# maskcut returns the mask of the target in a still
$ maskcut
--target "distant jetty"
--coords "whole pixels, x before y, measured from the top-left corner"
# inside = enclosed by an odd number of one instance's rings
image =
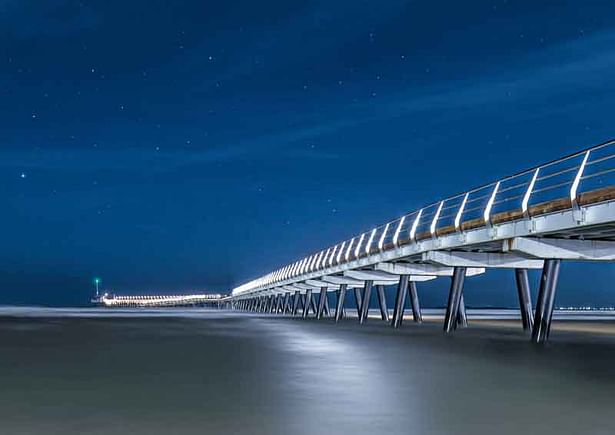
[[[91,300],[92,304],[99,306],[112,308],[141,307],[174,307],[197,306],[208,306],[219,307],[222,297],[220,294],[200,294],[178,295],[140,295],[124,296],[106,293]]]

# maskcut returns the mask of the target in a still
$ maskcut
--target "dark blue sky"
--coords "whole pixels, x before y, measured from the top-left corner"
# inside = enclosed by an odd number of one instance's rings
[[[0,303],[79,304],[87,300],[92,276],[101,275],[106,286],[122,292],[200,288],[222,291],[305,254],[439,198],[613,137],[615,105],[615,3],[599,1],[278,1],[235,1],[213,2],[0,0],[0,192],[4,202],[0,243]],[[609,293],[613,270],[609,265],[587,269],[564,265],[561,303],[615,303]],[[466,290],[470,305],[514,302],[512,276],[491,273]],[[426,297],[427,303],[443,304],[444,280]],[[596,271],[591,286],[580,276],[583,270]]]

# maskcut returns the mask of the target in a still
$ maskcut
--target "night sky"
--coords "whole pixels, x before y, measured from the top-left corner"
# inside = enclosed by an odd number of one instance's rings
[[[615,3],[603,1],[215,1],[56,1],[0,0],[0,190],[2,201],[0,250],[0,303],[75,305],[87,303],[93,276],[102,276],[104,287],[126,293],[199,290],[224,291],[286,263],[445,196],[612,138],[615,134]],[[612,288],[613,267],[605,265],[584,267],[564,263],[558,303],[615,304]],[[513,273],[498,272],[468,281],[465,295],[468,305],[515,304]],[[420,286],[425,305],[444,305],[446,280]]]

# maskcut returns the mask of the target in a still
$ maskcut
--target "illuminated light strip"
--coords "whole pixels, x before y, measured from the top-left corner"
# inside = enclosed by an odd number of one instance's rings
[[[339,264],[345,245],[346,242],[344,241],[341,246],[336,259],[336,263]]]
[[[355,238],[352,238],[350,242],[346,252],[345,255],[345,260],[348,261],[349,261],[350,254],[352,246],[354,242]]]
[[[381,252],[383,250],[384,242],[386,235],[390,226],[390,223],[387,223],[380,238],[378,245],[378,248]]]
[[[500,182],[498,181],[495,185],[491,195],[484,211],[483,217],[485,223],[489,223],[490,219],[491,210],[497,194],[498,190],[499,190]]]
[[[577,190],[587,161],[590,153],[591,152],[587,150],[577,173],[574,180],[570,190],[570,198],[573,206],[577,206]]]
[[[416,233],[420,219],[422,215],[424,209],[420,209],[414,221],[410,231],[410,235],[409,235],[411,240],[416,241]]]
[[[357,245],[354,252],[354,257],[357,258],[359,257],[360,248],[365,237],[365,233],[364,232],[361,236]]]
[[[299,273],[302,274],[304,273],[305,269],[308,259],[307,257],[302,260],[300,269]]]
[[[406,216],[403,216],[401,219],[399,224],[394,234],[393,240],[393,244],[396,246],[398,245],[398,241],[400,232],[405,220]]]
[[[436,227],[443,205],[444,201],[441,201],[438,207],[430,226],[430,231],[433,237],[436,235]]]
[[[317,261],[316,259],[315,269],[318,270],[319,268],[320,263],[322,258],[324,254],[324,251],[321,251],[319,254]]]
[[[297,275],[300,263],[299,261],[298,261],[294,263],[293,271],[292,276],[293,277],[295,277]]]
[[[529,199],[530,199],[535,183],[539,173],[540,168],[537,168],[534,173],[527,190],[522,201],[522,212],[525,216],[527,214],[528,210]]]
[[[314,270],[315,265],[318,254],[313,254],[312,259],[310,263],[309,270],[310,272]]]
[[[466,204],[469,195],[469,191],[468,193],[466,193],[462,201],[460,208],[457,213],[455,219],[454,223],[456,232],[457,231],[459,231],[461,220]]]
[[[365,253],[368,255],[369,255],[374,238],[377,231],[377,228],[374,228],[372,231],[365,249]]]
[[[337,244],[333,249],[333,250],[329,259],[328,264],[330,266],[332,266],[333,260],[335,256],[338,246]]]
[[[328,248],[322,260],[322,261],[319,266],[320,269],[324,268],[328,257],[330,253],[331,248]]]

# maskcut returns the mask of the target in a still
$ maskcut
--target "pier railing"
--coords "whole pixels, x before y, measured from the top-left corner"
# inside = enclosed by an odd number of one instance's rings
[[[234,296],[270,288],[277,283],[346,263],[411,244],[453,233],[459,233],[512,221],[574,209],[587,205],[615,199],[615,139],[567,156],[432,203],[412,212],[312,254],[238,287],[233,290]]]

